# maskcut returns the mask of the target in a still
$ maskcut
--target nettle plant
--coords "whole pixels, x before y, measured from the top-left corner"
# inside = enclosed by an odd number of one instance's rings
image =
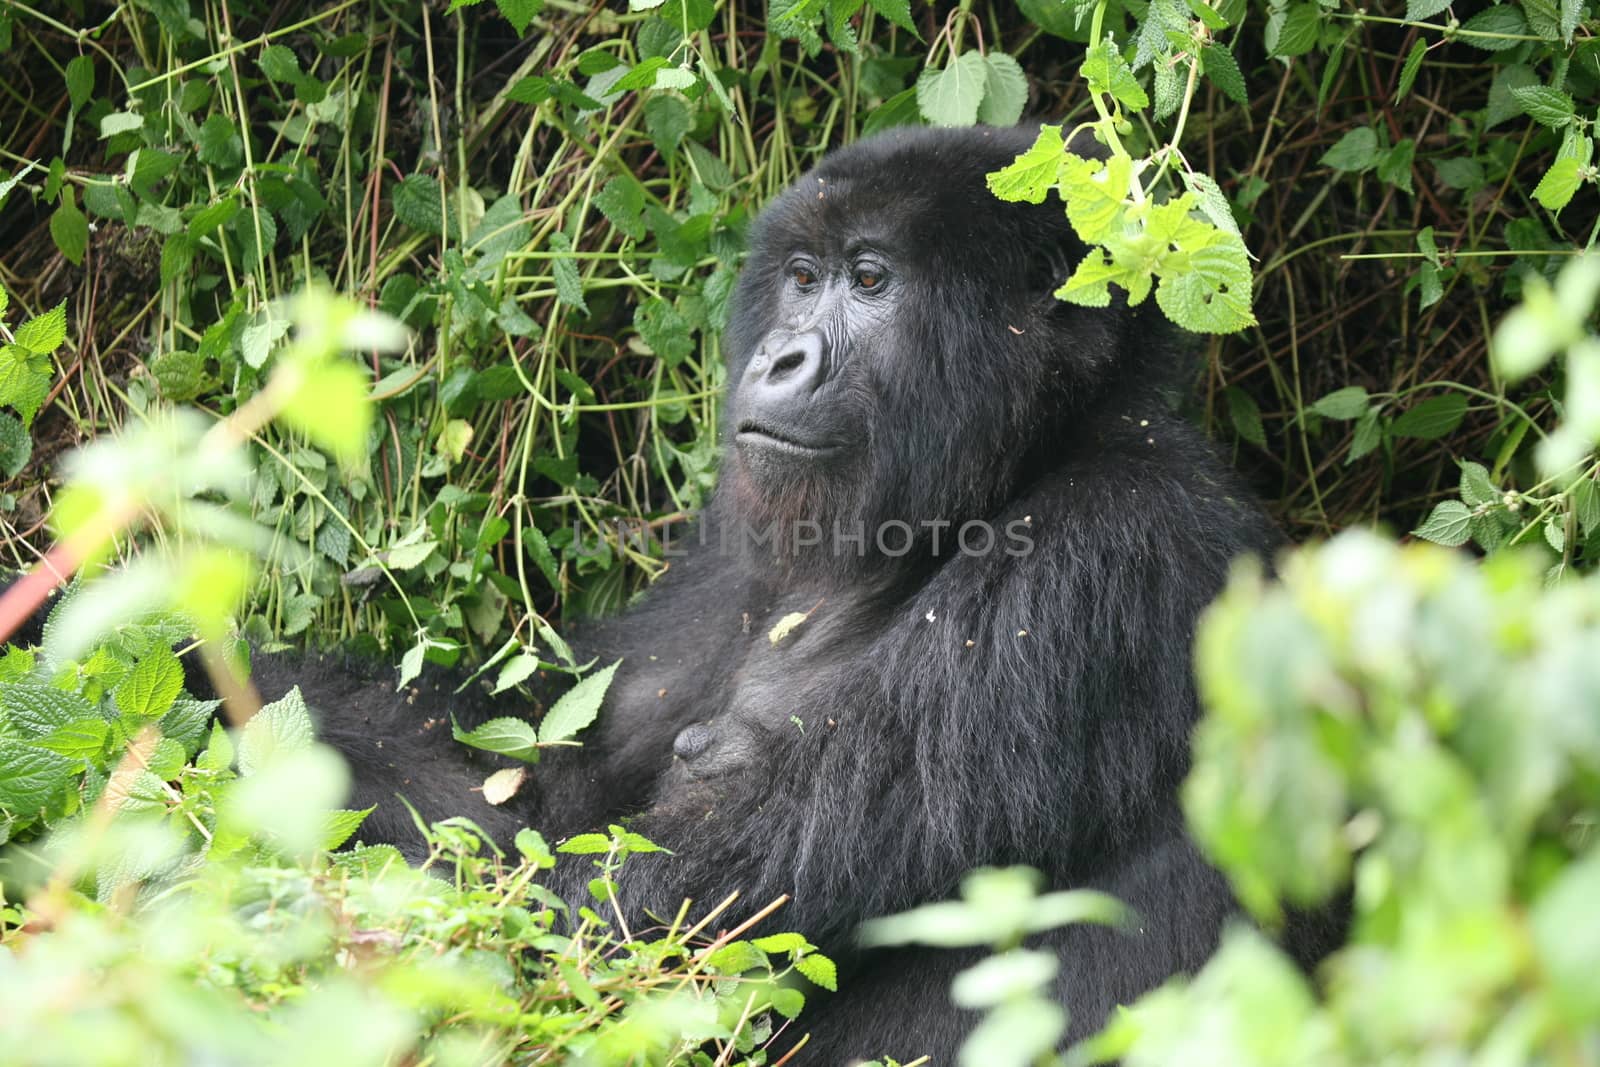
[[[1242,1],[1213,8],[1202,0],[1155,0],[1139,25],[1132,62],[1104,29],[1109,0],[1100,0],[1092,6],[1089,48],[1080,69],[1097,117],[1064,134],[1062,127],[1045,126],[1034,146],[1010,166],[990,175],[990,189],[1003,200],[1041,203],[1052,188],[1063,198],[1070,223],[1091,250],[1056,292],[1059,298],[1089,307],[1109,306],[1113,284],[1126,293],[1129,305],[1140,305],[1154,292],[1158,306],[1176,325],[1200,333],[1232,333],[1256,323],[1251,307],[1252,278],[1246,247],[1226,198],[1214,178],[1194,168],[1178,146],[1202,75],[1238,104],[1246,102],[1243,76],[1230,51],[1212,37],[1243,16]],[[1169,142],[1137,157],[1123,139],[1133,132],[1132,119],[1148,113],[1158,123],[1178,114]],[[1152,66],[1153,102],[1136,73]],[[1085,155],[1083,138],[1093,138],[1105,156]],[[1179,192],[1163,184],[1170,174],[1182,185]],[[1079,17],[1090,5],[1078,4]]]
[[[1561,424],[1547,433],[1519,410],[1514,413],[1533,427],[1539,438],[1534,454],[1540,480],[1523,490],[1502,487],[1505,456],[1493,469],[1472,460],[1460,461],[1459,499],[1441,500],[1413,535],[1451,548],[1471,541],[1486,552],[1542,540],[1558,556],[1547,572],[1553,582],[1576,564],[1592,564],[1600,554],[1600,468],[1591,451],[1600,438],[1600,338],[1593,330],[1593,310],[1600,291],[1600,255],[1576,257],[1562,269],[1553,285],[1533,273],[1524,280],[1524,302],[1503,320],[1494,333],[1491,352],[1497,372],[1513,383],[1555,365]]]

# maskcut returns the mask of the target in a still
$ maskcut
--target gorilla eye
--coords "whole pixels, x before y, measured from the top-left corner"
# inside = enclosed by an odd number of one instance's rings
[[[816,274],[809,266],[802,264],[795,264],[790,269],[790,274],[794,281],[802,288],[807,288],[813,285],[817,280]]]
[[[856,274],[856,285],[865,290],[874,290],[881,285],[883,278],[881,273],[871,268],[859,268]]]

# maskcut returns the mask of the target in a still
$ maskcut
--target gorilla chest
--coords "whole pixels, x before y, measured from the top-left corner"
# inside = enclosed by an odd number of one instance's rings
[[[861,705],[859,693],[867,681],[873,633],[882,626],[878,614],[854,598],[783,597],[767,611],[746,612],[719,660],[700,664],[647,665],[623,699],[663,701],[661,695],[675,689],[683,695],[658,711],[674,728],[669,740],[675,765],[692,777],[704,779],[757,767],[797,745],[819,742],[849,720]]]

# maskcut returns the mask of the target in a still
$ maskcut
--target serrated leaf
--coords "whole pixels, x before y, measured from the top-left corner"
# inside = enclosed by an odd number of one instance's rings
[[[1394,436],[1428,440],[1442,437],[1453,431],[1463,419],[1468,406],[1468,398],[1463,394],[1454,392],[1428,398],[1397,417],[1390,426],[1390,433]]]
[[[1557,158],[1532,191],[1533,198],[1550,211],[1558,212],[1570,203],[1581,181],[1579,161],[1573,157]]]
[[[1383,439],[1383,430],[1378,410],[1370,409],[1357,420],[1352,436],[1350,448],[1345,461],[1346,466],[1353,463],[1376,449]]]
[[[69,60],[65,68],[65,83],[67,88],[70,108],[74,111],[81,111],[88,102],[93,93],[95,81],[94,63],[92,57],[87,55],[78,55]]]
[[[1357,127],[1344,134],[1318,161],[1322,164],[1343,172],[1361,172],[1376,166],[1378,159],[1378,140],[1375,131],[1368,127]]]
[[[1028,96],[1028,82],[1023,70],[1014,58],[1002,52],[992,51],[984,57],[987,69],[984,92],[977,114],[978,121],[992,126],[1012,126],[1018,122],[1026,105]]]
[[[563,842],[556,847],[557,853],[582,855],[589,854],[601,854],[610,852],[612,845],[611,839],[605,834],[593,833],[577,834]]]
[[[1424,523],[1413,531],[1411,535],[1448,547],[1457,547],[1466,543],[1470,536],[1471,510],[1458,500],[1447,500],[1439,503]]]
[[[1470,17],[1458,31],[1458,39],[1484,51],[1502,51],[1517,47],[1523,43],[1519,38],[1527,35],[1528,25],[1522,10],[1514,4],[1506,3],[1487,8]]]
[[[1127,62],[1109,41],[1101,41],[1086,52],[1080,73],[1092,92],[1109,95],[1124,106],[1133,110],[1143,110],[1149,106],[1150,100]]]
[[[1339,420],[1346,420],[1358,418],[1366,412],[1370,403],[1369,395],[1366,389],[1360,386],[1350,386],[1333,391],[1311,404],[1311,410],[1324,417]]]
[[[37,739],[36,743],[41,747],[73,759],[93,763],[98,761],[105,747],[105,743],[110,731],[110,724],[103,719],[97,717],[83,719],[55,730]]]
[[[1232,212],[1227,199],[1214,179],[1201,171],[1184,172],[1183,177],[1186,187],[1196,197],[1197,205],[1210,222],[1218,229],[1240,237],[1239,226]]]
[[[354,835],[367,817],[375,810],[375,805],[361,810],[342,809],[326,812],[320,834],[318,847],[325,851],[331,851],[340,847]]]
[[[46,397],[54,373],[49,357],[35,353],[19,344],[0,346],[0,405],[10,405],[21,415],[24,426],[30,426],[35,415]]]
[[[874,12],[915,36],[920,40],[921,38],[912,20],[909,0],[868,0],[868,4]]]
[[[1236,432],[1244,440],[1259,447],[1265,447],[1266,439],[1258,404],[1252,396],[1238,387],[1230,386],[1225,391],[1225,397],[1229,408],[1230,420]]]
[[[540,743],[545,744],[567,740],[589,725],[596,718],[620,660],[589,674],[558,699],[556,703],[545,715],[541,722],[538,735]]]
[[[1224,234],[1218,243],[1195,251],[1190,256],[1187,272],[1174,276],[1164,276],[1156,290],[1156,302],[1174,323],[1194,332],[1219,334],[1235,332],[1254,324],[1256,320],[1251,309],[1253,280],[1246,252],[1239,238]]]
[[[991,193],[1003,201],[1041,204],[1055,184],[1062,164],[1065,147],[1061,127],[1047,125],[1042,127],[1033,145],[1010,164],[986,175],[986,183]]]
[[[645,200],[644,188],[632,176],[620,175],[611,179],[594,199],[595,205],[620,232],[635,240],[642,240],[647,232],[642,216]]]
[[[1059,171],[1061,193],[1066,202],[1068,219],[1081,240],[1090,245],[1102,243],[1119,225],[1130,190],[1132,174],[1132,160],[1126,156],[1114,155],[1107,161],[1085,159],[1067,152]]]
[[[392,207],[396,218],[406,225],[439,236],[445,229],[440,186],[435,178],[426,174],[412,174],[402,179],[395,187],[392,194]]]
[[[804,1009],[805,997],[801,990],[785,987],[775,987],[771,990],[770,999],[772,1009],[784,1018],[792,1020],[797,1018]]]
[[[1428,49],[1426,41],[1420,38],[1414,44],[1404,63],[1394,99],[1397,104],[1403,101],[1410,93],[1414,85],[1415,79],[1426,56]]]
[[[551,261],[558,300],[586,314],[588,310],[583,294],[582,284],[576,261],[568,255],[572,250],[571,240],[565,233],[551,234],[550,242],[552,250],[559,255]]]
[[[538,737],[533,725],[519,718],[506,716],[492,719],[469,731],[464,731],[452,720],[452,736],[458,742],[483,750],[530,762],[538,759]]]
[[[750,943],[761,952],[771,954],[788,953],[809,948],[811,943],[802,935],[796,932],[781,932],[753,939]]]
[[[1511,94],[1526,114],[1537,122],[1552,129],[1559,129],[1571,124],[1575,116],[1575,106],[1571,97],[1565,92],[1543,85],[1530,85],[1510,88]]]
[[[1305,54],[1315,46],[1321,28],[1321,18],[1317,3],[1304,2],[1291,4],[1281,16],[1274,15],[1269,21],[1268,50],[1270,55],[1277,58],[1286,58]]]
[[[918,106],[925,120],[936,126],[963,127],[975,124],[987,81],[989,68],[982,54],[974,50],[965,53],[951,61],[946,67],[925,69],[919,76],[916,86]]]
[[[828,957],[819,953],[812,953],[795,960],[795,969],[815,984],[831,992],[837,992],[837,969],[833,961]]]
[[[1570,486],[1568,490],[1572,507],[1576,514],[1582,533],[1587,537],[1600,523],[1600,488],[1593,477],[1584,476]]]
[[[1405,16],[1406,21],[1425,21],[1442,12],[1449,7],[1453,0],[1407,0]]]
[[[183,685],[183,670],[175,654],[168,648],[158,648],[143,656],[113,690],[117,705],[122,714],[142,719],[154,718],[166,714]]]
[[[41,355],[53,354],[64,342],[66,334],[66,316],[64,300],[50,310],[23,323],[16,331],[14,337],[15,343]]]
[[[523,652],[509,658],[501,667],[492,693],[498,694],[514,687],[532,675],[538,668],[539,660],[537,656],[529,653]]]
[[[21,472],[31,458],[33,449],[31,437],[20,420],[7,413],[0,412],[0,481],[8,480]]]
[[[1480,506],[1500,502],[1501,494],[1491,481],[1488,470],[1481,464],[1471,461],[1461,461],[1460,466],[1461,470],[1459,488],[1462,499],[1468,506],[1476,508]]]
[[[69,778],[82,770],[82,762],[36,746],[12,740],[0,740],[0,810],[14,815],[33,816],[68,784]]]
[[[309,712],[299,688],[295,685],[283,698],[265,705],[251,718],[242,731],[238,748],[238,761],[241,774],[254,775],[282,755],[312,746],[314,739],[314,730]]]
[[[1234,57],[1228,49],[1216,44],[1207,44],[1202,50],[1201,55],[1205,76],[1228,98],[1241,105],[1248,104],[1248,94],[1244,78]]]

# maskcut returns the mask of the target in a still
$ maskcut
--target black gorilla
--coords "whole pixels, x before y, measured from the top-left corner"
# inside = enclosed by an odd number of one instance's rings
[[[1031,146],[1032,130],[899,130],[832,154],[769,207],[757,227],[726,340],[733,388],[721,484],[697,537],[635,611],[572,635],[582,656],[623,663],[582,749],[549,752],[520,797],[494,809],[474,794],[486,771],[437,721],[461,702],[440,689],[398,695],[350,676],[306,687],[332,742],[353,761],[361,804],[379,803],[362,837],[416,844],[399,791],[431,817],[468,814],[499,837],[527,824],[559,836],[623,819],[676,854],[635,856],[621,875],[625,906],[670,917],[686,896],[705,906],[738,889],[751,908],[790,893],[782,919],[844,962],[843,992],[801,1017],[817,1063],[882,1054],[951,1053],[973,1021],[949,1007],[947,980],[969,957],[932,951],[852,952],[860,921],[950,896],[964,871],[981,864],[1033,864],[1057,887],[1100,887],[1127,902],[1139,917],[1133,929],[1071,928],[1048,936],[1064,960],[1060,989],[1077,1036],[1098,1029],[1113,1006],[1208,958],[1232,902],[1225,883],[1187,840],[1176,797],[1197,708],[1190,661],[1194,622],[1238,555],[1270,550],[1276,536],[1248,493],[1164,399],[1180,360],[1159,329],[1129,308],[1081,309],[1050,294],[1083,253],[1058,205],[1007,205],[987,193],[984,176]],[[273,694],[308,677],[304,661],[267,658],[257,665],[262,690]],[[578,901],[593,869],[577,857],[557,865],[553,888]],[[797,612],[807,617],[780,636],[774,626]]]

